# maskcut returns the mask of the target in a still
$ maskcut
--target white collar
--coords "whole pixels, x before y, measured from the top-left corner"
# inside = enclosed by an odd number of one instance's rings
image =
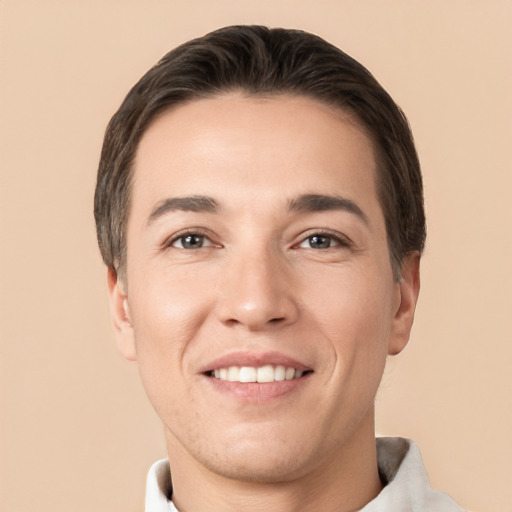
[[[172,485],[169,464],[167,459],[163,459],[154,463],[151,467],[148,473],[146,485],[146,489],[145,512],[178,512],[171,500],[167,498],[172,494]]]
[[[359,512],[440,512],[465,512],[462,508],[444,493],[433,490],[430,486],[428,478],[419,449],[413,441],[405,438],[377,438],[378,467],[381,477],[387,484],[378,496],[364,507]],[[171,478],[168,461],[164,459],[153,464],[148,473],[145,512],[178,512],[170,499],[172,492]]]
[[[445,493],[432,489],[423,462],[419,448],[412,440],[395,437],[376,438],[377,448],[379,473],[383,481],[387,483],[377,497],[359,511],[363,512],[465,512],[462,508]]]

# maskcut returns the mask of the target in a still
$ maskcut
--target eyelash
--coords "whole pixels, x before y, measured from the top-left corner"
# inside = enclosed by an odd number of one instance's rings
[[[313,250],[326,250],[333,249],[337,247],[346,248],[351,248],[353,245],[352,241],[345,236],[339,233],[326,230],[313,230],[303,238],[301,240],[295,247],[302,247],[302,244],[306,243],[312,239],[314,237],[320,237],[329,239],[335,242],[335,245],[323,248],[304,247]]]
[[[184,231],[174,235],[170,238],[165,241],[163,245],[164,249],[172,247],[179,241],[182,240],[181,247],[176,247],[174,248],[185,250],[195,250],[200,249],[204,247],[209,247],[220,246],[214,243],[208,233],[203,230],[195,228]],[[203,238],[203,244],[205,239],[209,242],[206,246],[202,245],[198,247],[191,247],[189,248],[183,247],[183,242],[186,237],[191,237],[193,236]]]
[[[171,247],[183,250],[195,250],[207,247],[220,247],[220,245],[212,241],[211,236],[204,230],[195,228],[197,229],[190,229],[179,233],[166,240],[162,247],[165,249]],[[321,248],[307,247],[302,247],[307,249],[324,251],[338,247],[346,248],[350,248],[354,245],[347,237],[339,233],[326,230],[312,230],[307,236],[303,236],[298,244],[294,244],[293,248],[301,248],[303,244],[310,243],[312,238],[317,237],[328,239],[335,244],[328,247]],[[203,238],[201,245],[198,247],[184,247],[184,241],[186,237],[191,237],[193,236]],[[175,244],[181,240],[181,247],[175,247]],[[208,241],[207,246],[203,245],[205,240]]]

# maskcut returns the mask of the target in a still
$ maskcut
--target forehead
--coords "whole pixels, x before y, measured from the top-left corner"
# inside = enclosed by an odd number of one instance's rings
[[[168,193],[172,196],[202,194],[248,203],[251,199],[290,196],[307,193],[336,193],[344,195],[365,195],[375,199],[375,181],[376,163],[372,141],[351,114],[309,98],[285,95],[257,97],[232,93],[208,99],[195,100],[164,112],[151,124],[142,137],[135,157],[132,190],[132,205],[139,215],[137,204],[155,203]]]

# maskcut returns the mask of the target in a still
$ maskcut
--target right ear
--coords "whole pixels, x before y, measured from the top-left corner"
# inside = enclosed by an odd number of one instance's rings
[[[122,356],[131,361],[137,360],[136,352],[133,325],[132,327],[131,317],[128,304],[128,300],[123,283],[118,278],[118,276],[114,269],[109,268],[107,276],[109,296],[110,310],[117,345],[118,349]]]

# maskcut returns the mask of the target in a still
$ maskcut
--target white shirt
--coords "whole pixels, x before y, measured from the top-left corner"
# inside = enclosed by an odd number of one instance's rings
[[[401,438],[376,438],[379,472],[383,481],[387,483],[378,496],[361,509],[360,512],[465,512],[462,508],[446,494],[432,489],[429,482],[419,449],[413,441]],[[145,512],[178,512],[171,500],[166,497],[171,496],[172,492],[171,478],[168,461],[164,459],[155,463],[150,469],[147,480]]]

